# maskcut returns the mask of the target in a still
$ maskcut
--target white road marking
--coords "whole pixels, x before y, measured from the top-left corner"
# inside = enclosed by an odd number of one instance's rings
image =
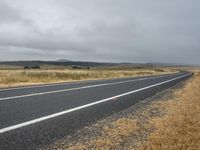
[[[49,94],[58,93],[72,91],[76,90],[85,89],[97,87],[112,85],[125,83],[130,82],[145,80],[147,79],[158,78],[165,77],[163,76],[157,76],[159,77],[153,76],[155,77],[149,77],[137,79],[130,80],[124,81],[115,82],[111,83],[106,83],[102,84],[92,85],[80,87],[68,89],[57,90],[53,91],[44,92],[38,93],[34,93],[22,95],[17,96],[7,97],[0,98],[0,101],[15,99],[17,99],[27,97],[37,96]]]
[[[192,74],[189,74],[185,75],[178,77],[165,81],[155,84],[145,87],[135,90],[125,93],[115,96],[101,100],[91,103],[80,106],[67,110],[56,113],[46,116],[32,120],[18,124],[4,128],[0,129],[0,134],[13,130],[27,126],[33,124],[46,120],[60,116],[72,112],[86,108],[92,106],[108,101],[113,100],[113,98],[118,98],[135,93],[154,87],[167,83],[183,78],[191,75]]]

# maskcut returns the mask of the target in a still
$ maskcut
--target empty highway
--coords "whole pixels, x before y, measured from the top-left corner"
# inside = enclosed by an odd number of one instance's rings
[[[193,74],[186,72],[179,72],[181,73],[164,75],[139,77],[133,77],[116,79],[102,80],[86,81],[66,83],[51,84],[14,88],[0,89],[0,150],[12,149],[16,150],[21,149],[29,150],[30,149],[37,149],[41,146],[52,142],[64,136],[72,133],[76,130],[90,123],[124,109],[140,101],[174,85],[190,77]]]

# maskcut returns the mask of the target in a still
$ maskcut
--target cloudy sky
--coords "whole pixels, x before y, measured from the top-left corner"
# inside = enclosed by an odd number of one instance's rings
[[[189,64],[200,64],[200,0],[0,0],[0,60],[48,60],[65,59],[87,61],[126,62],[175,62]]]

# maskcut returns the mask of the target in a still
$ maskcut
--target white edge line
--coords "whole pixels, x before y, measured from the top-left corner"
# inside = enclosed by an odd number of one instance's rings
[[[8,127],[0,129],[0,134],[13,130],[24,127],[25,126],[26,126],[40,122],[46,120],[60,116],[68,113],[83,109],[84,108],[85,108],[102,103],[107,101],[114,100],[112,99],[117,98],[125,96],[131,94],[147,89],[161,85],[172,81],[186,77],[191,75],[192,74],[189,74],[185,75],[172,79],[155,84],[142,88],[125,93],[115,96],[98,101],[84,105],[80,106],[67,110],[56,113],[43,117],[32,120],[18,124]]]
[[[125,83],[130,82],[139,81],[155,78],[159,78],[164,77],[166,76],[156,76],[152,77],[148,77],[136,79],[124,81],[115,82],[111,83],[106,83],[93,85],[78,87],[76,88],[66,89],[51,91],[39,93],[35,93],[22,95],[17,96],[7,97],[0,98],[0,101],[10,100],[13,99],[17,99],[27,97],[29,97],[43,95],[57,93],[72,91],[76,90],[85,89],[97,87],[112,85]]]

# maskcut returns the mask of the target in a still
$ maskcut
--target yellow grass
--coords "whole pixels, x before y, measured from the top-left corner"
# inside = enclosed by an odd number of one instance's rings
[[[102,131],[101,136],[94,139],[83,145],[80,144],[74,145],[68,148],[68,150],[85,150],[89,149],[102,150],[107,150],[114,149],[125,139],[133,134],[139,129],[135,120],[127,118],[121,118],[113,122],[112,123],[110,126],[105,126]]]
[[[139,76],[140,75],[149,75],[165,73],[169,73],[169,70],[159,70],[153,69],[133,70],[129,71],[127,70],[69,70],[71,69],[59,70],[56,69],[52,70],[46,70],[40,69],[42,70],[0,70],[0,87],[6,87],[24,85],[28,85],[46,83],[60,82],[71,81],[85,80],[94,79],[115,78],[120,77]]]
[[[184,87],[184,89],[179,91],[175,94],[176,98],[159,104],[157,104],[161,107],[166,111],[166,115],[163,117],[153,118],[151,122],[151,126],[155,128],[155,131],[150,134],[148,141],[139,148],[141,150],[200,150],[200,74],[196,73],[195,77]]]

